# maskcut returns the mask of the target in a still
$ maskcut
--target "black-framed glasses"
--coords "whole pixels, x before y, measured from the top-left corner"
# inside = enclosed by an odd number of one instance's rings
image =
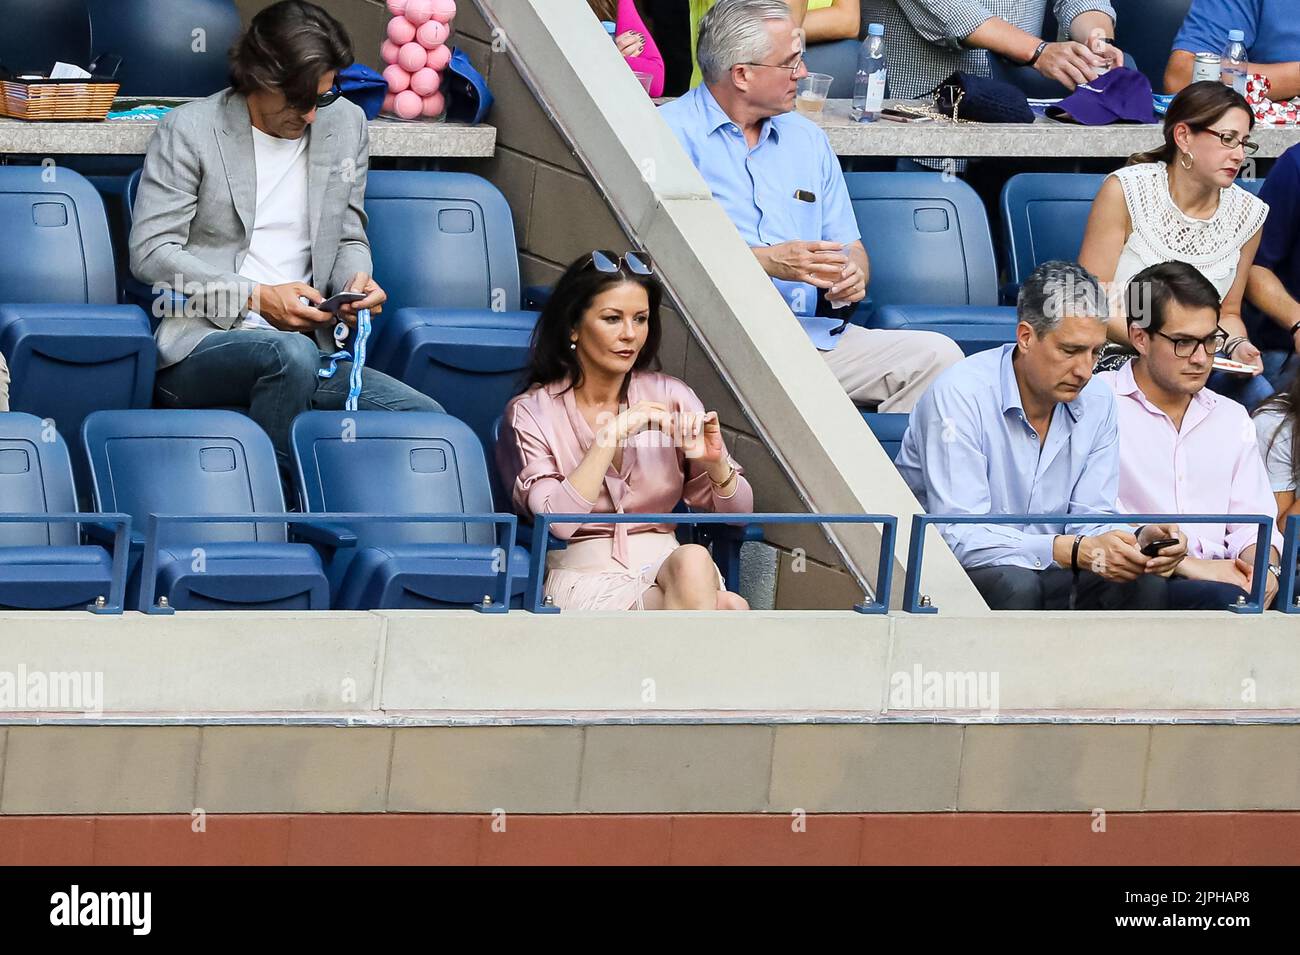
[[[326,107],[334,102],[343,94],[339,84],[336,81],[333,86],[325,92],[316,96],[314,103],[314,108],[320,109]]]
[[[588,264],[600,271],[606,273],[615,273],[625,269],[629,272],[638,275],[649,276],[654,273],[654,263],[651,257],[646,253],[637,251],[630,251],[621,255],[608,250],[592,250]]]
[[[793,80],[803,64],[803,55],[801,54],[796,60],[793,65],[775,64],[769,64],[754,62],[745,62],[736,65],[744,65],[760,67],[764,67],[789,71]]]
[[[1200,127],[1201,131],[1216,135],[1224,147],[1229,149],[1236,148],[1239,144],[1243,149],[1246,155],[1253,155],[1259,150],[1259,144],[1247,136],[1239,138],[1239,134],[1235,130],[1221,131],[1206,127]]]
[[[1198,347],[1204,347],[1207,357],[1211,358],[1223,348],[1229,336],[1220,326],[1215,333],[1202,339],[1186,337],[1175,338],[1161,331],[1153,333],[1166,339],[1173,344],[1175,356],[1184,359],[1192,357]]]

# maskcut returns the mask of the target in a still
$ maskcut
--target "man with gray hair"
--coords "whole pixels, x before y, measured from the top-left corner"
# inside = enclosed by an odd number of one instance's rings
[[[944,514],[1078,514],[1078,521],[1066,524],[993,525],[963,524],[940,526],[943,536],[992,609],[1164,609],[1168,606],[1167,577],[1186,553],[1187,537],[1174,525],[1147,525],[1137,530],[1113,522],[1119,482],[1119,442],[1115,396],[1105,382],[1092,380],[1092,368],[1106,341],[1107,300],[1095,277],[1078,265],[1054,260],[1038,267],[1020,289],[1016,342],[968,357],[941,376],[912,411],[896,464],[926,512]],[[1176,540],[1152,558],[1142,550],[1157,540]]]
[[[846,321],[854,305],[865,297],[870,269],[838,160],[821,128],[793,110],[798,78],[806,74],[801,41],[785,0],[719,0],[701,22],[697,52],[705,83],[659,110],[812,341],[853,402],[883,411],[908,412],[933,380],[945,369],[960,360],[961,352],[950,339],[935,333],[861,328]]]

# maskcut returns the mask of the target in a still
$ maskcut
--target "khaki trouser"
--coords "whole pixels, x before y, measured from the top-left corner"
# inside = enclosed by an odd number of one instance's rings
[[[850,324],[845,329],[836,348],[822,354],[828,366],[855,404],[874,407],[879,412],[907,413],[911,410],[928,387],[943,371],[964,357],[959,347],[950,338],[935,332],[886,329],[867,329]]]
[[[5,412],[9,410],[8,398],[9,394],[9,372],[3,355],[0,353],[0,412]]]

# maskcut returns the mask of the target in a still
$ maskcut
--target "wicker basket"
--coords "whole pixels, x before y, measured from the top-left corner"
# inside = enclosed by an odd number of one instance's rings
[[[7,80],[0,80],[3,97],[0,101],[0,114],[11,118],[29,120],[103,120],[110,109],[120,87],[116,81],[57,80]]]

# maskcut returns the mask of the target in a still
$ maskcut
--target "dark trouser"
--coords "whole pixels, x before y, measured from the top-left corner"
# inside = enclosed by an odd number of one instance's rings
[[[155,401],[163,408],[247,407],[249,416],[268,433],[282,468],[288,469],[289,430],[295,415],[308,410],[343,410],[348,393],[352,362],[341,361],[331,379],[320,379],[316,372],[326,366],[314,341],[306,335],[270,329],[241,329],[208,334],[184,360],[157,373]],[[442,411],[435,400],[384,374],[365,367],[358,405],[359,410]]]
[[[968,575],[990,607],[995,610],[1068,610],[1074,575],[1069,569],[1056,568],[1040,571],[1012,566],[996,566],[967,570]],[[1165,578],[1147,574],[1131,582],[1113,582],[1089,571],[1079,573],[1074,610],[1163,610],[1169,608],[1169,589]]]
[[[1177,610],[1224,610],[1230,605],[1236,603],[1239,597],[1244,596],[1248,599],[1249,595],[1246,591],[1232,584],[1217,581],[1194,580],[1182,577],[1174,576],[1169,579],[1169,608]]]

